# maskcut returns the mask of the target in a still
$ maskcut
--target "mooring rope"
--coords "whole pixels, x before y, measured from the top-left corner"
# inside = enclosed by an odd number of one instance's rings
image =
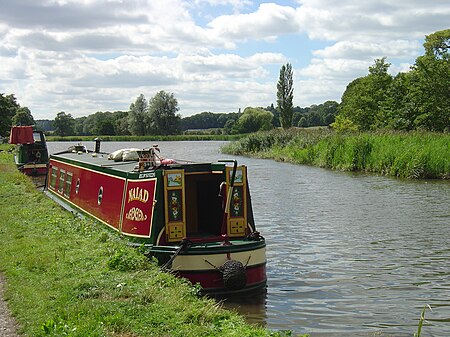
[[[187,239],[183,239],[180,244],[180,245],[175,252],[171,257],[161,268],[164,271],[172,269],[170,267],[175,258],[181,253],[181,251],[191,246],[192,246],[193,243],[189,240]]]

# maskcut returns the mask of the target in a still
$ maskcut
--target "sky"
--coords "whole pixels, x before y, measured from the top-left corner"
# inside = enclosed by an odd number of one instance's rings
[[[291,63],[294,73],[294,106],[305,107],[331,100],[339,101],[349,82],[367,74],[375,59],[387,57],[391,74],[408,71],[416,58],[424,53],[423,44],[425,36],[450,27],[450,2],[446,0],[283,0],[271,2],[244,0],[0,0],[0,94],[14,94],[20,106],[27,106],[35,119],[52,119],[62,110],[76,118],[100,111],[128,110],[130,105],[142,93],[148,100],[161,90],[175,94],[182,117],[205,111],[218,112],[235,112],[248,106],[276,106],[276,86],[281,65]]]

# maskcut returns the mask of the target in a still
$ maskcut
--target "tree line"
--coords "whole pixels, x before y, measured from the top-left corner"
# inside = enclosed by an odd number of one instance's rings
[[[235,134],[247,133],[279,127],[287,128],[292,127],[331,126],[337,130],[371,130],[380,129],[409,130],[422,129],[434,131],[445,131],[450,129],[450,62],[449,58],[450,36],[450,28],[426,36],[424,44],[425,55],[419,56],[410,71],[393,76],[388,73],[390,65],[385,58],[376,59],[374,64],[368,68],[368,75],[356,79],[349,83],[341,98],[341,103],[330,101],[308,107],[293,106],[294,91],[292,66],[288,63],[281,67],[277,87],[277,103],[266,107],[247,107],[243,110],[226,113],[203,112],[184,118],[179,114],[178,102],[173,93],[161,91],[148,100],[141,93],[126,111],[104,112],[100,111],[85,117],[74,118],[70,113],[58,112],[54,120],[34,120],[29,109],[18,104],[14,95],[0,94],[0,135],[6,136],[11,125],[34,125],[38,128],[62,136],[75,135],[168,135],[193,132]]]
[[[132,105],[129,111],[97,112],[88,116],[75,118],[70,113],[59,112],[53,120],[36,120],[35,124],[37,128],[49,133],[61,136],[78,135],[88,136],[93,135],[156,135],[191,134],[240,134],[272,129],[280,126],[279,113],[273,105],[266,107],[248,107],[241,111],[226,113],[203,112],[183,118],[176,114],[162,114],[148,113],[148,109],[142,109],[141,103],[146,100],[142,93]],[[293,108],[293,116],[292,121],[294,126],[304,127],[315,126],[326,126],[333,122],[339,105],[336,101],[328,101],[322,104],[303,108],[298,106]]]
[[[21,107],[13,94],[6,95],[0,92],[0,136],[7,136],[12,125],[34,125],[35,123],[34,119],[28,107]]]
[[[390,65],[385,58],[377,59],[369,69],[369,75],[354,80],[348,85],[342,97],[337,118],[332,125],[337,130],[363,130],[388,129],[409,131],[418,129],[442,132],[450,130],[450,28],[426,36],[424,44],[425,54],[418,57],[408,73],[401,72],[395,76],[389,75],[388,70]]]

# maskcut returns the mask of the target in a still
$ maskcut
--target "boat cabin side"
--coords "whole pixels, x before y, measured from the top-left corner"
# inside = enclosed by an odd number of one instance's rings
[[[154,170],[136,171],[136,163],[128,163],[114,164],[99,155],[70,153],[51,157],[48,179],[48,190],[60,199],[99,220],[115,230],[136,240],[155,245],[177,245],[182,240],[186,238],[194,242],[223,241],[223,237],[236,238],[243,238],[255,230],[250,197],[247,180],[247,169],[244,165],[234,168],[221,163],[164,165]]]

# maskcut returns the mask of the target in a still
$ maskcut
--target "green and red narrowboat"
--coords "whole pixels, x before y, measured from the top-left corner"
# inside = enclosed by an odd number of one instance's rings
[[[16,145],[16,150],[14,158],[16,165],[20,171],[29,176],[45,176],[47,172],[49,160],[44,132],[33,130],[33,126],[15,126],[11,128],[9,143]]]
[[[256,231],[247,179],[247,166],[237,166],[236,161],[209,163],[180,162],[160,158],[157,146],[144,150],[133,150],[117,151],[111,154],[101,153],[98,141],[95,151],[88,151],[82,146],[76,146],[70,151],[51,155],[47,184],[48,193],[62,203],[91,216],[130,239],[130,243],[148,248],[149,255],[157,258],[160,264],[180,276],[200,285],[204,293],[225,294],[260,290],[266,288],[266,272],[265,239]]]

